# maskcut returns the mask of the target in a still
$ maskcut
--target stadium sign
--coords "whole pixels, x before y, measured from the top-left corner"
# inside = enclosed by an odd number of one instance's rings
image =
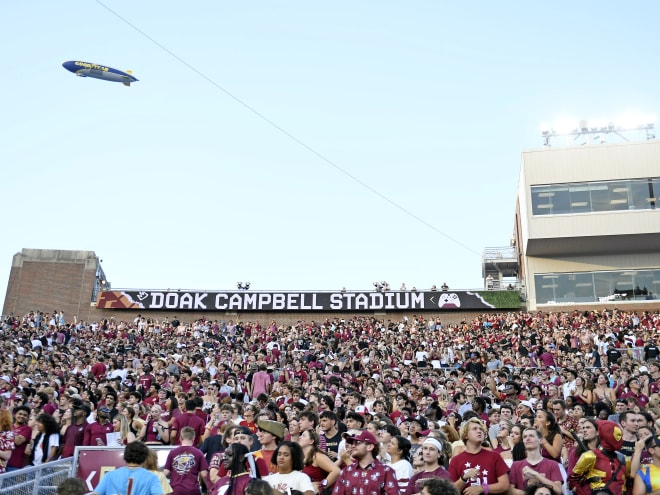
[[[414,310],[430,310],[493,309],[495,305],[485,300],[483,293],[467,291],[437,291],[423,292],[401,291],[373,292],[250,292],[154,291],[139,290],[135,291],[125,291],[116,290],[99,292],[96,307],[102,309],[129,309],[152,310],[252,312],[298,311],[305,312],[363,311],[368,312]]]

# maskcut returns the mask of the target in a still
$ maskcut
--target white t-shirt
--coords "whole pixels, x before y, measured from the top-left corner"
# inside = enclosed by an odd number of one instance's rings
[[[298,490],[302,492],[311,491],[315,493],[318,492],[308,475],[300,471],[293,471],[287,474],[278,473],[272,474],[264,478],[270,485],[274,489],[282,493],[287,493],[287,489],[294,490]]]
[[[395,470],[396,477],[398,482],[400,492],[404,493],[408,486],[409,481],[412,477],[414,473],[413,467],[410,462],[404,459],[403,459],[389,465]]]
[[[47,458],[48,454],[43,452],[43,444],[45,439],[45,435],[42,435],[39,442],[34,445],[34,457],[33,464],[36,466],[44,463]],[[50,451],[52,447],[59,447],[59,433],[54,433],[49,436],[49,440],[48,449]]]

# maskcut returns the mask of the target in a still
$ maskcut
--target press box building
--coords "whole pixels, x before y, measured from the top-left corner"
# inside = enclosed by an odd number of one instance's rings
[[[633,143],[599,144],[523,151],[519,180],[514,233],[512,244],[516,246],[519,259],[520,280],[524,281],[528,309],[555,310],[584,307],[589,308],[618,307],[657,308],[659,303],[660,281],[660,140]]]

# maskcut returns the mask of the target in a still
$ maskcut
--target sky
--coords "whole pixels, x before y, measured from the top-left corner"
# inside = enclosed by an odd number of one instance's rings
[[[4,300],[13,255],[25,248],[95,250],[113,288],[234,290],[237,282],[250,282],[252,290],[367,290],[375,280],[424,289],[446,282],[453,289],[482,288],[481,256],[485,247],[508,246],[512,235],[519,168],[523,150],[542,148],[540,124],[565,119],[614,119],[626,113],[657,114],[660,107],[657,23],[660,3],[651,0],[634,2],[422,1],[229,1],[80,0],[60,2],[13,0],[1,6],[3,61],[0,155],[2,191],[0,261],[0,302]],[[129,86],[76,76],[61,67],[66,60],[80,60],[131,71],[140,81]]]

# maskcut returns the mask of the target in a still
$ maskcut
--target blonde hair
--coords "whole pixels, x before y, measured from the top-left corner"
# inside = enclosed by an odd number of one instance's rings
[[[486,428],[483,422],[479,419],[473,417],[461,425],[460,432],[460,439],[464,442],[467,440],[468,432],[470,426],[474,424],[478,425],[484,433],[488,433],[487,432]]]
[[[150,471],[159,471],[158,462],[158,458],[156,452],[152,449],[148,447],[148,456],[143,464],[144,468]]]
[[[112,421],[118,421],[120,424],[120,430],[119,428],[120,435],[122,440],[126,440],[130,431],[128,421],[125,416],[121,414],[117,414],[113,419]]]

